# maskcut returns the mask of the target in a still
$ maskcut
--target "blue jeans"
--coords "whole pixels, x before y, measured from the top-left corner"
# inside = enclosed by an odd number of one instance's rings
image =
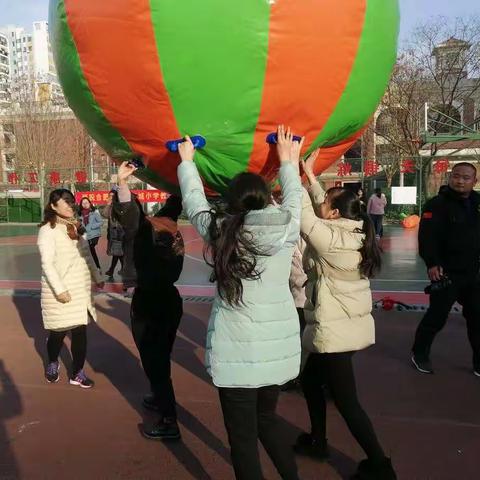
[[[370,214],[369,214],[372,221],[374,225],[375,232],[377,236],[383,236],[383,219],[384,215]]]

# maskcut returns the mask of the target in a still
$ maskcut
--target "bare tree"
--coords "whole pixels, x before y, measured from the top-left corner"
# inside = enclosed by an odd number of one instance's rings
[[[75,118],[70,110],[61,104],[56,104],[52,101],[47,86],[26,80],[22,82],[17,82],[12,93],[12,102],[4,118],[14,125],[15,151],[15,168],[24,183],[32,183],[31,179],[25,178],[27,174],[34,174],[38,183],[40,192],[40,205],[43,210],[45,198],[45,189],[48,185],[47,172],[58,169],[62,170],[63,176],[63,182],[70,186],[74,184],[74,169],[85,165],[89,138],[84,129]]]
[[[473,17],[468,19],[457,19],[450,21],[444,18],[431,19],[426,23],[417,27],[410,43],[400,53],[391,81],[382,102],[376,126],[376,134],[382,139],[378,146],[379,161],[386,170],[398,172],[400,162],[405,159],[418,159],[425,150],[420,139],[425,129],[425,103],[432,106],[428,119],[429,133],[440,138],[440,134],[449,133],[453,135],[465,133],[465,123],[475,124],[478,120],[473,117],[474,111],[473,106],[480,93],[480,17]],[[435,193],[436,182],[432,182],[432,162],[441,147],[441,143],[435,141],[430,144],[429,155],[422,157],[420,174],[424,177],[428,195]]]

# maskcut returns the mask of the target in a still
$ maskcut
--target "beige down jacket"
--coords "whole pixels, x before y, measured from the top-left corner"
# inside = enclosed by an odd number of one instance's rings
[[[372,299],[369,280],[361,276],[359,269],[361,258],[360,250],[365,235],[357,231],[363,227],[362,222],[345,219],[324,220],[317,217],[312,206],[312,198],[315,205],[322,204],[325,193],[318,182],[310,188],[310,194],[304,189],[301,225],[302,236],[308,244],[304,256],[304,267],[308,277],[306,292],[307,300],[305,307],[306,326],[302,340],[304,351],[316,353],[334,353],[361,350],[375,343],[375,330],[374,321],[371,315]]]
[[[96,320],[96,314],[93,302],[92,281],[99,284],[103,280],[92,259],[87,240],[82,237],[77,241],[69,238],[66,225],[57,223],[53,230],[49,223],[40,228],[37,243],[40,252],[42,272],[41,287],[41,304],[44,327],[48,330],[67,330],[80,325],[87,325],[89,320],[88,313]],[[67,291],[71,294],[71,301],[62,305],[55,296]]]
[[[303,262],[303,256],[306,246],[305,241],[301,238],[299,238],[294,250],[289,281],[290,290],[294,299],[296,308],[304,308],[306,302],[305,287],[307,280],[307,276],[304,271]]]

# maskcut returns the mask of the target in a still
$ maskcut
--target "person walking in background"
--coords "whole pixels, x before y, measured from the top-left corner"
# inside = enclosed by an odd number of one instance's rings
[[[101,212],[102,217],[108,220],[107,235],[107,255],[112,257],[111,263],[109,269],[104,273],[110,280],[114,279],[115,270],[119,261],[123,268],[123,251],[124,231],[122,225],[117,220],[113,218],[112,211],[112,205],[114,201],[118,201],[118,188],[113,188],[109,194],[109,198],[106,205]]]
[[[40,254],[42,271],[41,306],[44,327],[49,333],[47,344],[48,362],[45,372],[45,377],[49,383],[58,382],[60,365],[58,359],[65,335],[70,332],[72,337],[71,346],[73,361],[70,384],[90,389],[95,383],[86,376],[83,369],[87,350],[87,332],[86,327],[91,317],[96,321],[96,316],[92,294],[92,281],[101,289],[104,284],[92,258],[87,241],[83,236],[85,231],[81,224],[75,218],[75,203],[73,193],[64,189],[58,189],[51,192],[40,228],[37,242]]]
[[[92,257],[99,271],[101,268],[96,251],[96,247],[101,236],[101,231],[103,220],[100,214],[96,208],[87,197],[82,197],[79,207],[79,213],[82,224],[86,231],[86,237],[88,241]]]
[[[356,192],[356,194],[359,199],[362,209],[362,211],[366,212],[366,202],[365,193],[362,187],[359,187]]]
[[[304,170],[310,185],[310,193],[304,190],[301,223],[301,233],[307,244],[304,263],[308,279],[306,292],[307,298],[305,309],[306,325],[302,340],[302,346],[307,359],[300,378],[311,421],[311,431],[300,435],[294,448],[297,453],[310,455],[325,461],[329,455],[326,433],[326,401],[323,385],[327,385],[337,408],[344,419],[352,434],[368,457],[360,463],[354,478],[358,480],[395,480],[396,476],[391,461],[385,454],[378,440],[369,417],[363,409],[358,399],[353,364],[354,353],[375,344],[375,327],[372,315],[372,296],[369,279],[379,271],[381,266],[381,257],[372,222],[362,208],[358,197],[353,191],[340,187],[332,188],[325,193],[312,172],[318,150],[304,164]]]
[[[298,240],[301,199],[301,185],[298,172],[299,155],[302,143],[293,142],[291,131],[279,126],[277,149],[281,163],[279,177],[283,193],[283,202],[279,209],[272,205],[270,188],[261,176],[251,173],[241,173],[230,182],[226,194],[226,210],[213,209],[206,199],[202,182],[194,161],[195,150],[189,137],[179,145],[179,153],[182,161],[177,171],[187,216],[208,245],[209,263],[213,269],[212,280],[216,281],[216,294],[207,332],[206,361],[208,371],[218,391],[231,451],[232,462],[237,480],[263,480],[258,448],[258,439],[262,443],[283,480],[298,480],[298,474],[293,453],[285,441],[282,426],[276,414],[280,386],[297,377],[300,364],[300,341],[298,317],[288,283],[293,251]]]
[[[367,212],[372,220],[374,226],[377,239],[383,236],[383,219],[385,212],[385,208],[387,204],[387,201],[385,196],[382,192],[380,188],[376,188],[374,194],[369,198],[367,206]]]

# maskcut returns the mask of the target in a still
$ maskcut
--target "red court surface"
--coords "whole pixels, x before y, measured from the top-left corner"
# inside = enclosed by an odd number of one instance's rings
[[[147,386],[128,325],[129,303],[124,297],[103,294],[97,297],[99,323],[89,327],[89,347],[86,370],[97,383],[93,390],[81,390],[66,383],[66,375],[71,361],[66,349],[62,357],[61,382],[49,386],[42,377],[46,335],[42,328],[38,296],[0,296],[2,321],[0,341],[0,479],[182,479],[232,480],[233,476],[229,461],[228,447],[217,397],[203,366],[205,331],[210,308],[209,304],[187,303],[173,354],[173,377],[176,390],[183,441],[169,444],[146,440],[139,433],[138,426],[142,421],[153,422],[156,418],[143,412],[140,403]],[[454,315],[433,349],[437,375],[425,376],[416,373],[409,364],[409,349],[419,315],[410,313],[377,311],[377,345],[356,355],[356,368],[360,396],[388,453],[394,459],[401,480],[475,480],[479,478],[480,412],[480,380],[470,372],[470,355],[463,321],[459,315]],[[347,479],[363,455],[351,437],[335,408],[329,405],[329,440],[334,455],[327,465],[304,458],[298,458],[302,480]],[[282,393],[279,409],[285,425],[285,441],[292,443],[300,430],[307,428],[307,416],[303,397],[297,393]],[[262,452],[266,480],[280,478]]]
[[[166,444],[147,440],[139,434],[139,423],[155,421],[155,417],[143,411],[140,405],[147,386],[129,328],[129,300],[117,294],[121,289],[120,277],[107,285],[106,292],[96,296],[100,322],[89,327],[89,347],[86,370],[97,383],[93,390],[86,391],[67,385],[66,374],[71,363],[70,355],[64,349],[60,383],[49,386],[42,377],[46,335],[42,327],[39,297],[40,264],[35,244],[34,229],[0,237],[0,309],[2,313],[0,334],[0,480],[126,479],[233,480],[227,441],[216,392],[205,371],[203,361],[205,337],[213,286],[208,282],[209,270],[202,260],[202,242],[190,226],[183,226],[187,255],[179,287],[186,300],[185,310],[173,354],[173,376],[178,402],[183,442]],[[437,372],[432,376],[419,375],[409,364],[409,352],[420,313],[385,311],[375,310],[377,329],[377,345],[356,355],[356,370],[360,397],[374,424],[388,454],[392,456],[400,480],[478,480],[480,476],[480,380],[471,373],[471,355],[462,316],[454,314],[434,345],[433,359]],[[372,282],[377,300],[386,296],[410,304],[425,304],[427,300],[422,291],[426,284],[424,268],[416,253],[416,232],[392,228],[382,241],[384,252],[384,268],[379,278]],[[350,435],[334,406],[329,404],[329,441],[332,447],[332,460],[325,465],[305,458],[298,458],[301,480],[348,479],[363,454]],[[307,414],[303,397],[298,393],[282,393],[279,409],[285,428],[285,441],[292,444],[299,432],[307,427]],[[278,480],[278,475],[262,450],[266,480]],[[109,258],[104,255],[105,242],[102,238],[99,249],[103,271],[108,268]]]

